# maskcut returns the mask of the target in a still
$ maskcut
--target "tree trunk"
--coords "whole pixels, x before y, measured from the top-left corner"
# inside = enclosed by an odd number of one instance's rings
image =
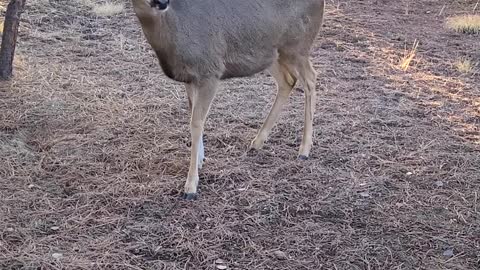
[[[0,52],[0,79],[5,80],[10,78],[12,74],[12,67],[17,38],[20,17],[24,7],[25,0],[11,0],[7,7],[4,23],[3,35],[2,40]]]

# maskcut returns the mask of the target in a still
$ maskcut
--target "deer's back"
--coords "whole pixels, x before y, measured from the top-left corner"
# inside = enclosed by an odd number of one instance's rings
[[[252,75],[269,67],[276,58],[278,53],[307,55],[322,22],[324,0],[298,0],[294,1],[278,0],[171,0],[171,10],[167,10],[166,16],[170,31],[168,42],[172,42],[168,52],[163,47],[157,50],[160,61],[166,74],[175,79],[182,81],[193,80],[203,76],[215,76],[219,78],[243,77]]]

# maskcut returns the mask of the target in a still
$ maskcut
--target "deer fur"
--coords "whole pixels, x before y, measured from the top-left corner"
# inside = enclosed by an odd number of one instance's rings
[[[132,0],[135,13],[139,21],[146,39],[156,54],[163,72],[171,79],[185,84],[191,113],[191,127],[192,145],[190,166],[185,188],[185,197],[192,200],[196,197],[198,181],[198,169],[202,167],[204,157],[202,136],[204,123],[220,81],[237,77],[248,77],[265,70],[271,73],[277,84],[277,96],[269,114],[251,145],[252,149],[261,149],[281,110],[298,79],[305,88],[305,122],[304,133],[299,152],[299,159],[307,159],[312,145],[313,119],[315,107],[315,88],[317,75],[310,61],[310,50],[322,24],[324,11],[324,0],[136,0]]]

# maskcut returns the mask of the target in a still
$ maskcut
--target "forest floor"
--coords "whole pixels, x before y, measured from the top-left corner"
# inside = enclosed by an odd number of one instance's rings
[[[472,12],[476,1],[392,1],[385,0],[328,1],[324,25],[312,51],[315,67],[319,72],[317,110],[314,125],[314,145],[309,161],[296,160],[303,127],[303,95],[301,86],[295,90],[264,148],[256,153],[247,152],[248,146],[267,114],[275,96],[274,80],[264,73],[249,78],[226,81],[219,92],[207,121],[205,134],[206,162],[200,173],[200,199],[191,203],[180,198],[188,168],[189,156],[189,118],[187,100],[183,86],[166,78],[142,33],[129,0],[120,14],[109,17],[96,16],[84,0],[28,0],[22,19],[13,80],[0,84],[0,269],[224,269],[339,269],[480,269],[480,66],[470,74],[459,73],[454,63],[464,57],[480,62],[480,36],[457,33],[445,28],[446,17]],[[419,42],[416,55],[406,71],[399,69],[399,62],[415,41]]]

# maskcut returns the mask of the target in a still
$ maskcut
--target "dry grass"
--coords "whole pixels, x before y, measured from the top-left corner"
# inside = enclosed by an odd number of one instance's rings
[[[231,270],[356,269],[416,269],[461,270],[478,268],[478,236],[480,232],[480,149],[472,143],[480,133],[478,127],[479,75],[450,78],[452,57],[463,51],[472,51],[478,43],[469,36],[459,37],[458,46],[452,46],[445,36],[430,30],[442,28],[435,17],[419,14],[404,21],[399,1],[377,1],[378,14],[368,1],[351,1],[339,10],[329,9],[326,17],[328,21],[312,53],[314,65],[319,71],[317,112],[314,124],[315,142],[310,161],[296,161],[304,117],[304,93],[294,91],[264,149],[255,153],[246,153],[248,145],[267,114],[275,93],[273,79],[262,75],[225,82],[215,101],[206,124],[206,163],[200,174],[200,199],[193,203],[178,199],[188,171],[189,149],[188,106],[183,86],[166,79],[144,37],[127,1],[124,12],[112,18],[96,17],[87,6],[68,0],[55,0],[38,6],[27,0],[28,16],[23,16],[21,38],[17,52],[22,56],[22,69],[16,70],[15,79],[0,86],[0,269],[123,269],[212,270],[223,264]],[[412,31],[422,37],[422,63],[406,73],[386,65],[392,58],[398,64],[397,49],[405,43],[391,38],[391,32],[411,36]],[[425,6],[441,9],[438,1],[412,2],[412,10],[425,10]],[[470,124],[471,128],[461,133],[454,130],[454,123]],[[392,53],[388,57],[381,54],[387,47]],[[419,71],[436,75],[427,79]]]
[[[473,73],[476,66],[476,64],[471,60],[467,58],[462,58],[458,60],[457,60],[454,65],[458,71],[464,74],[469,74]]]
[[[405,6],[404,8],[405,12],[404,10],[404,15],[409,15],[410,12],[411,0],[403,0]]]
[[[408,67],[409,68],[412,61],[416,55],[419,42],[416,39],[413,44],[411,49],[407,51],[400,61],[399,66],[403,71],[407,71]]]
[[[458,32],[467,33],[471,34],[480,33],[480,15],[461,15],[449,18],[448,18],[446,23],[447,27],[453,30]]]
[[[94,4],[92,6],[92,12],[98,16],[105,17],[116,15],[122,13],[124,10],[124,4],[122,3],[104,2],[106,3]]]

